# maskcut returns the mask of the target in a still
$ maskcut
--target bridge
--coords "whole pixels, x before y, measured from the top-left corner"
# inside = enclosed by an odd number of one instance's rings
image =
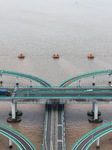
[[[0,124],[0,133],[5,136],[9,138],[9,148],[12,148],[12,141],[18,146],[20,150],[36,150],[36,149],[32,143],[25,137],[21,134],[13,129],[6,126],[2,124]]]
[[[96,147],[99,148],[100,146],[100,138],[108,133],[112,131],[112,122],[108,122],[110,123],[105,124],[94,129],[85,135],[80,139],[79,139],[78,143],[77,141],[76,143],[72,149],[73,150],[86,150],[90,147],[93,142],[98,141],[96,143]]]
[[[65,137],[65,132],[64,111],[64,105],[65,103],[78,102],[92,102],[92,111],[87,114],[93,116],[89,118],[90,123],[91,122],[102,122],[103,120],[99,117],[100,115],[98,109],[98,103],[102,101],[104,102],[108,102],[112,100],[112,89],[111,85],[110,87],[112,70],[106,70],[88,73],[76,76],[67,80],[63,82],[60,86],[54,87],[46,81],[35,76],[30,75],[22,73],[3,70],[1,70],[0,73],[0,83],[3,84],[3,81],[2,76],[5,75],[9,75],[16,76],[16,84],[17,85],[8,87],[1,86],[0,89],[6,89],[11,91],[12,95],[10,96],[1,95],[0,100],[11,101],[11,116],[6,120],[9,122],[17,122],[21,121],[20,117],[18,117],[19,112],[17,108],[17,104],[18,102],[33,101],[37,101],[35,102],[46,104],[45,107],[44,131],[43,139],[42,150],[50,150],[54,149],[63,150],[66,148]],[[109,86],[95,86],[95,82],[95,76],[99,76],[97,75],[108,75],[109,79],[108,78]],[[81,86],[81,80],[88,77],[92,77],[93,81],[92,85],[94,85],[94,86]],[[19,78],[24,78],[30,80],[30,85],[25,87],[19,86]],[[75,82],[77,81],[79,82],[79,86],[69,86],[73,83]],[[41,86],[33,86],[32,81],[33,81],[39,84]]]
[[[68,79],[59,85],[61,86],[59,87],[68,86],[75,82],[79,81],[79,87],[81,84],[81,80],[85,78],[92,77],[93,77],[93,83],[91,84],[95,85],[95,76],[102,75],[108,75],[109,77],[109,83],[111,83],[112,70],[103,70],[99,71],[96,71],[83,74],[79,75],[76,76]]]
[[[16,85],[19,85],[19,81],[18,78],[23,78],[31,80],[30,81],[30,86],[32,86],[32,81],[34,81],[40,85],[42,86],[49,87],[51,86],[48,82],[42,79],[41,79],[38,77],[31,75],[23,73],[11,71],[4,70],[0,70],[0,83],[3,83],[3,79],[2,76],[5,75],[16,76]]]

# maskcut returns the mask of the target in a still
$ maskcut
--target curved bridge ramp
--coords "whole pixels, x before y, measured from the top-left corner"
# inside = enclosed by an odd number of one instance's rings
[[[112,131],[112,122],[105,124],[96,128],[85,135],[80,139],[79,140],[74,146],[72,149],[73,150],[86,150],[90,147],[92,143],[98,140],[99,140],[99,138],[108,133]]]
[[[79,80],[90,77],[100,75],[106,74],[111,75],[112,74],[112,70],[103,70],[99,71],[91,72],[87,73],[78,75],[68,79],[62,83],[61,82],[60,87],[67,86],[68,86],[73,83]]]
[[[0,133],[12,140],[19,148],[21,150],[36,150],[36,149],[33,145],[28,139],[18,132],[13,129],[1,124],[0,125]]]
[[[23,73],[11,71],[4,70],[0,70],[0,75],[4,75],[2,74],[8,75],[20,77],[24,78],[35,81],[36,82],[45,87],[51,87],[51,85],[46,81],[42,79],[41,79],[38,77],[31,75]]]

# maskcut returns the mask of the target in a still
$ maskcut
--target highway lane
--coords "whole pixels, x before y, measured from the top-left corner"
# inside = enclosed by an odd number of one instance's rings
[[[24,78],[35,81],[36,82],[43,86],[47,87],[51,87],[51,85],[46,81],[42,79],[41,79],[38,77],[31,75],[23,73],[11,71],[4,70],[0,70],[0,74],[2,75],[3,74],[9,75],[16,76]]]
[[[52,150],[53,148],[57,150],[63,150],[63,132],[62,117],[62,110],[64,109],[64,105],[52,105],[46,104],[47,117],[47,128],[46,137],[46,141],[44,142],[45,144],[45,150]],[[57,119],[54,117],[56,114],[57,118]]]
[[[107,75],[112,74],[112,70],[100,70],[102,71],[91,72],[79,75],[73,77],[67,80],[62,83],[61,83],[60,87],[67,86],[73,83],[74,82],[75,82],[84,78],[85,78],[98,75],[105,74],[109,74]]]
[[[61,91],[57,92],[50,92],[52,91],[48,92],[36,92],[32,93],[34,92],[31,93],[27,91],[26,93],[16,93],[15,98],[22,98],[20,97],[27,98],[31,98],[29,97],[36,98],[78,98],[78,99],[82,98],[80,99],[85,98],[96,98],[94,97],[101,98],[112,98],[112,90],[108,91],[92,91],[94,92],[90,91],[77,91],[71,92],[73,91],[65,92]]]
[[[105,125],[101,126],[101,129],[100,127],[96,128],[97,129],[92,132],[91,131],[83,137],[82,136],[81,140],[80,140],[75,144],[77,145],[73,145],[75,146],[71,149],[74,150],[87,150],[91,144],[99,137],[103,136],[106,132],[107,130],[107,134],[110,128],[112,131],[112,124],[107,123],[109,124],[105,126],[103,126]],[[94,138],[95,140],[93,140]]]
[[[58,105],[58,140],[57,138],[58,142],[57,140],[58,146],[58,150],[63,150],[63,130],[62,117],[62,110],[64,109],[64,105],[60,105],[62,104]]]
[[[17,88],[17,91],[15,91],[15,96],[14,98],[17,99],[34,99],[45,98],[49,99],[49,98],[53,99],[58,98],[66,98],[71,99],[69,98],[81,99],[92,98],[107,99],[112,98],[112,91],[111,87],[109,87],[105,88],[107,87],[102,88],[104,87],[98,88],[99,87],[93,88],[87,88],[89,87],[83,88],[78,88],[80,87],[76,88],[77,87],[73,88],[66,88],[68,89],[64,88],[28,88],[30,89],[22,88]],[[11,99],[12,97],[11,96],[9,97],[4,95],[0,95],[0,98],[3,99],[3,98],[6,99]],[[12,94],[13,92],[14,94],[14,89],[12,88],[0,88],[0,90],[5,89],[10,90]]]
[[[52,120],[51,116],[52,116],[51,112],[52,106],[48,104],[46,104],[46,109],[48,118],[47,116],[47,127],[46,140],[45,145],[46,143],[45,148],[45,150],[51,150],[51,135],[52,137],[51,132],[52,132],[51,127],[51,118]]]
[[[31,142],[29,142],[26,138],[16,131],[15,131],[12,129],[3,125],[0,125],[0,132],[1,130],[4,134],[5,135],[11,136],[11,138],[15,139],[20,145],[22,149],[23,150],[36,150],[36,149]],[[17,146],[19,147],[18,144]]]

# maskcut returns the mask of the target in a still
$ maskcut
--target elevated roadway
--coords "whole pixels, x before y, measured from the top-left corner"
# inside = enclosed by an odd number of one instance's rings
[[[18,132],[4,125],[0,124],[0,133],[9,138],[18,146],[20,150],[36,150],[36,149],[30,141],[21,134]]]
[[[99,101],[102,100],[112,100],[112,90],[110,86],[107,87],[84,87],[64,88],[66,87],[60,88],[38,88],[40,87],[36,88],[18,88],[16,92],[15,90],[15,95],[14,99],[17,99],[17,101],[27,99],[28,100],[34,99],[38,101],[40,98],[43,103],[45,99],[48,99],[48,103],[50,99],[51,102],[54,102],[55,99],[59,100],[60,99],[65,99],[69,102],[70,99],[77,100],[77,101],[89,99],[98,99]],[[5,100],[11,99],[14,97],[10,96],[9,97],[1,94],[0,99],[7,99]],[[5,88],[5,89],[9,90],[13,93],[14,93],[14,89],[12,88]],[[4,89],[4,88],[0,88],[0,89]],[[44,99],[43,101],[42,99]]]
[[[99,71],[96,71],[83,74],[78,75],[68,79],[60,84],[60,87],[68,86],[77,81],[79,81],[85,78],[92,77],[94,77],[100,75],[108,74],[110,77],[109,81],[111,84],[111,78],[112,70],[103,70]]]
[[[2,75],[7,75],[19,77],[23,78],[28,79],[31,81],[34,81],[42,86],[49,87],[51,87],[51,85],[46,81],[42,79],[41,79],[38,77],[28,74],[17,72],[4,70],[0,70],[0,75],[1,79],[0,77],[1,82],[0,80],[1,84],[3,82],[2,79]]]
[[[42,149],[47,150],[54,150],[52,149],[59,150],[63,150],[64,144],[63,126],[63,118],[61,117],[63,117],[62,113],[64,112],[62,112],[64,108],[64,105],[52,105],[46,104],[46,109],[47,119],[46,123],[45,127],[46,126],[44,130],[45,130],[46,133],[44,134],[45,138],[44,136],[44,143],[43,141],[44,148]]]
[[[98,144],[97,142],[98,145],[95,145],[99,147],[100,146],[99,142],[99,138],[108,133],[112,131],[112,122],[111,122],[109,123],[108,123],[98,127],[95,129],[91,131],[85,135],[80,139],[79,139],[78,143],[77,141],[76,143],[72,149],[73,150],[87,150],[91,145],[91,144],[97,140],[98,140]]]

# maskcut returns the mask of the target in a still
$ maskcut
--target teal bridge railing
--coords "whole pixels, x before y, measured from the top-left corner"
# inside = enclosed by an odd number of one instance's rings
[[[19,148],[21,150],[26,150],[24,149],[26,148],[21,145],[19,140],[15,138],[9,133],[0,129],[0,133],[5,136],[12,140]],[[25,136],[13,129],[5,125],[1,124],[0,125],[0,126],[13,132],[24,139],[24,141],[28,141],[26,142],[31,146],[33,150],[37,150],[34,146],[30,141],[31,140],[28,140]]]
[[[12,71],[2,70],[0,70],[0,75],[4,74],[7,75],[15,76],[25,78],[27,79],[32,80],[38,83],[42,86],[52,87],[51,86],[51,85],[46,81],[40,78],[29,74]]]
[[[82,79],[94,76],[106,74],[112,74],[112,70],[100,70],[102,71],[98,71],[90,72],[78,75],[68,79],[61,83],[59,87],[66,86],[68,86],[77,81]]]
[[[76,142],[76,143],[72,148],[71,150],[75,150],[77,146],[78,146],[80,142],[84,140],[86,137],[100,129],[105,127],[108,126],[112,125],[112,123],[112,122],[108,122],[110,123],[107,123],[96,128],[92,130],[86,134]],[[109,129],[105,130],[94,137],[92,138],[91,139],[87,144],[85,148],[82,150],[87,150],[91,145],[93,143],[99,138],[112,131],[112,126],[111,126]]]

